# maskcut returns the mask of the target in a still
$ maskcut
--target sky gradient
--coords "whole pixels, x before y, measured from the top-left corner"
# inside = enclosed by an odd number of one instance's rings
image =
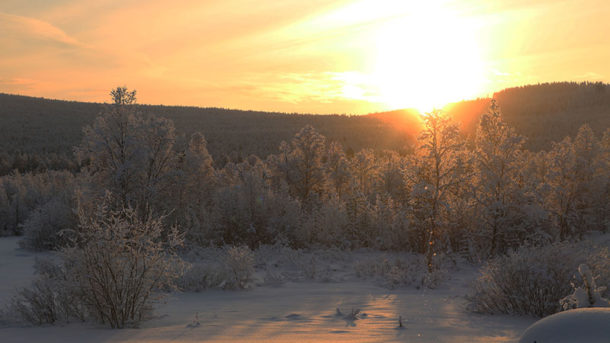
[[[137,90],[140,103],[202,106],[303,113],[363,113],[408,107],[426,110],[453,101],[484,96],[506,87],[553,81],[610,81],[610,0],[407,1],[362,0],[356,1],[283,0],[279,1],[225,0],[120,0],[79,1],[75,0],[3,0],[0,4],[0,92],[82,101],[108,101],[110,88],[124,85]]]

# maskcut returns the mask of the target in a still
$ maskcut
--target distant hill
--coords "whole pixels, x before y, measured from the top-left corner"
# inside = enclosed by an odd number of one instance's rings
[[[511,88],[496,92],[493,96],[499,106],[505,121],[528,139],[525,147],[532,150],[545,150],[550,148],[553,142],[559,141],[568,136],[574,136],[580,126],[586,123],[599,135],[603,134],[604,130],[610,127],[610,84],[584,82],[586,83],[562,82],[560,83],[548,83]],[[449,104],[442,109],[461,123],[461,128],[466,135],[473,135],[476,129],[480,115],[486,112],[492,98],[482,98]],[[388,123],[410,126],[415,125],[419,119],[416,111],[406,110],[372,114],[368,115]]]
[[[233,110],[217,108],[139,105],[142,111],[166,117],[173,120],[178,135],[188,136],[198,131],[204,134],[208,142],[208,148],[217,163],[223,164],[228,157],[233,159],[255,154],[263,158],[272,153],[276,153],[282,140],[288,141],[303,127],[308,124],[312,125],[330,140],[341,142],[344,148],[359,152],[362,148],[404,150],[414,142],[414,137],[407,135],[396,127],[372,117],[364,116],[291,114]],[[18,151],[33,154],[47,153],[70,154],[73,146],[79,144],[82,137],[82,128],[93,122],[95,117],[104,109],[104,104],[64,101],[5,94],[0,94],[0,152],[14,153]]]
[[[527,146],[536,150],[549,148],[552,141],[558,141],[569,135],[574,137],[580,126],[586,123],[600,136],[610,125],[610,85],[602,83],[563,83],[550,83],[506,89],[494,94],[507,122],[519,132],[528,138]]]
[[[272,153],[276,153],[281,140],[290,140],[297,131],[307,124],[311,124],[330,140],[338,141],[348,150],[357,151],[367,147],[377,150],[390,149],[406,152],[413,143],[421,127],[421,119],[416,110],[402,110],[358,116],[293,114],[244,111],[216,108],[141,105],[141,110],[166,117],[174,121],[178,134],[187,137],[195,131],[202,131],[208,141],[208,147],[217,164],[222,165],[229,159],[239,159],[254,153],[263,158]],[[574,134],[582,124],[588,123],[598,135],[610,126],[610,85],[599,83],[574,83],[564,82],[533,85],[506,89],[494,94],[505,120],[528,139],[526,147],[533,150],[548,149],[552,142]],[[0,155],[13,155],[18,152],[36,155],[56,155],[71,156],[72,147],[80,142],[82,135],[82,127],[92,123],[94,119],[103,109],[104,104],[54,100],[0,93]],[[473,135],[480,115],[486,111],[491,99],[485,98],[449,104],[444,109],[461,123],[466,135]]]

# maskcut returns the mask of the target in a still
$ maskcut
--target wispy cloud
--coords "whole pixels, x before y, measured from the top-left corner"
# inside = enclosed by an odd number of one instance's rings
[[[0,78],[0,85],[2,88],[11,89],[16,89],[21,90],[30,88],[37,83],[37,81],[33,79],[21,78]]]
[[[581,80],[590,80],[594,81],[601,80],[605,79],[604,75],[598,74],[600,73],[592,72],[590,71],[583,74],[577,75],[575,77],[576,79]]]
[[[82,44],[59,28],[47,22],[33,18],[9,14],[3,13],[0,12],[0,32],[6,39],[9,37],[14,37],[18,39],[32,39],[45,40],[70,46],[81,46]]]

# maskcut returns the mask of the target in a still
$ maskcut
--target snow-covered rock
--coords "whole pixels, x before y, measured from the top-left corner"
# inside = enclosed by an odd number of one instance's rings
[[[581,308],[557,313],[542,319],[531,325],[524,333],[519,343],[579,343],[583,342],[590,343],[610,343],[610,308]]]

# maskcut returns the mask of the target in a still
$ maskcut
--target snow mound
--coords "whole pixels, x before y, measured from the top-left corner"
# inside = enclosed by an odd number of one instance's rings
[[[580,342],[595,343],[606,343],[610,342],[610,308],[581,308],[562,312],[551,315],[540,320],[531,325],[524,333],[519,343],[576,343]]]

